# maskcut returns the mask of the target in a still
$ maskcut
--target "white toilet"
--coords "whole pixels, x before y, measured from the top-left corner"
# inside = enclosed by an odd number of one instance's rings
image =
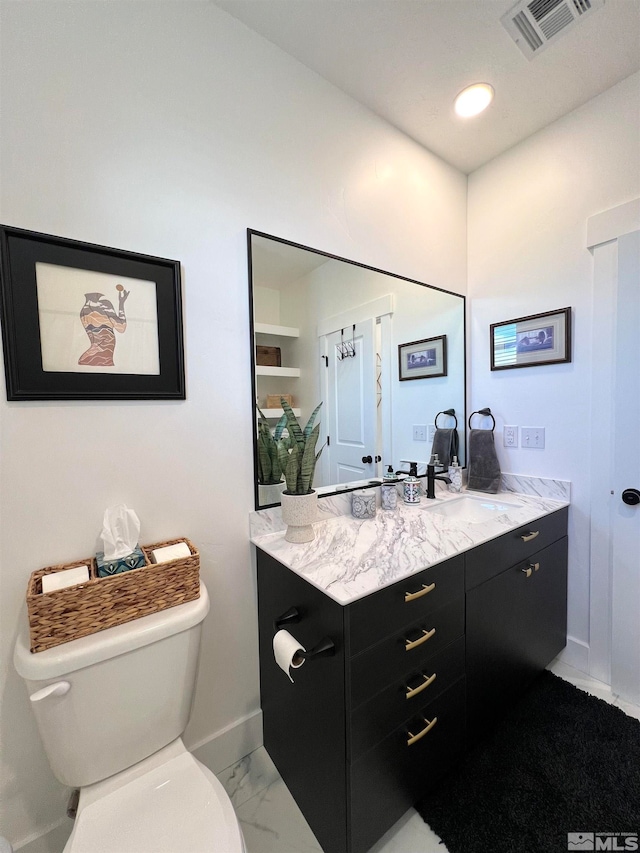
[[[246,853],[241,830],[228,796],[216,776],[187,751],[180,737],[188,722],[193,697],[202,622],[209,610],[208,591],[201,583],[199,599],[32,655],[29,649],[28,627],[24,623],[16,645],[13,664],[26,681],[40,733],[54,774],[64,784],[80,790],[76,821],[63,853]]]

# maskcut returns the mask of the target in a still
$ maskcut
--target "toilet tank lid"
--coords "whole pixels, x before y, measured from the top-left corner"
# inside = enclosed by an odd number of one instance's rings
[[[33,681],[53,679],[150,644],[189,629],[203,621],[209,610],[209,599],[206,587],[200,581],[200,597],[194,600],[66,643],[41,652],[31,653],[27,620],[23,614],[14,653],[14,667],[23,678]]]

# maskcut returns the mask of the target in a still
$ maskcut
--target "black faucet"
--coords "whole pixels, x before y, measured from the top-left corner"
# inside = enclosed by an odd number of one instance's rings
[[[408,472],[404,470],[399,470],[395,472],[396,476],[400,474],[404,474],[413,477],[418,477],[417,468],[418,463],[414,462],[409,462],[409,470]]]
[[[431,463],[427,465],[427,487],[426,498],[431,499],[435,499],[435,480],[440,480],[450,485],[451,481],[449,477],[442,473],[436,474],[436,465]]]

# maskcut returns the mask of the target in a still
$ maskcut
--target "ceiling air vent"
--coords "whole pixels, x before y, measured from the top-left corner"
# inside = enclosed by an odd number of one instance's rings
[[[587,15],[604,5],[606,0],[522,0],[501,18],[501,22],[522,53],[530,60],[532,59],[563,34],[576,25]]]

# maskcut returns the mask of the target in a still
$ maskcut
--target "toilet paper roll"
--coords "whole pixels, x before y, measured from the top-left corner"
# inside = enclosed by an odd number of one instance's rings
[[[186,542],[181,542],[176,544],[156,549],[151,552],[153,562],[158,563],[162,563],[181,558],[190,556],[191,552]]]
[[[307,651],[288,631],[281,629],[274,635],[273,642],[274,655],[277,664],[287,675],[293,683],[293,679],[290,673],[291,668],[296,669],[300,667],[304,664],[305,660],[299,653]]]
[[[89,570],[87,566],[77,566],[58,572],[47,574],[42,576],[42,590],[43,594],[83,583],[89,581]]]

